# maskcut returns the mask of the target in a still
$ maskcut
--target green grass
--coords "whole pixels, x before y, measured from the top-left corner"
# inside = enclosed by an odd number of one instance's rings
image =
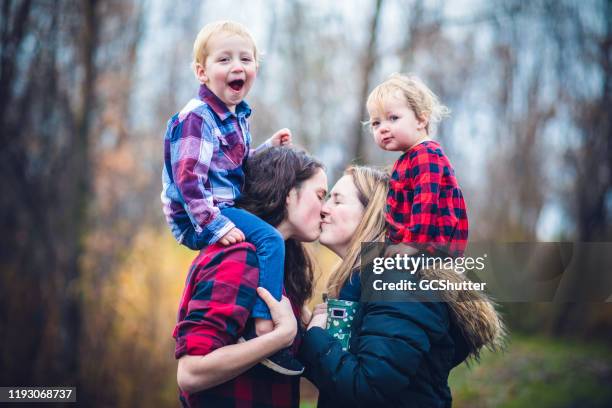
[[[517,408],[521,407],[554,408],[572,407],[587,408],[604,408],[612,407],[612,347],[604,345],[539,337],[530,337],[513,334],[510,339],[505,351],[497,353],[483,352],[480,362],[472,362],[469,366],[464,363],[451,372],[449,382],[453,396],[453,408]],[[316,407],[316,400],[307,400],[303,397],[299,407],[306,408]]]
[[[504,408],[527,407],[594,407],[612,407],[612,351],[601,344],[595,345],[569,341],[563,341],[539,337],[527,337],[513,335],[504,353],[484,353],[480,363],[472,363],[469,367],[464,364],[452,371],[449,381],[454,399],[453,407],[499,407]]]

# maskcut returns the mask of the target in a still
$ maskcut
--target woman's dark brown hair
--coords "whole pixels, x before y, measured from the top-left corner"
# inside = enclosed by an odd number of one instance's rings
[[[303,151],[285,147],[271,147],[249,158],[246,163],[245,170],[246,178],[242,196],[237,203],[238,206],[247,210],[256,215],[273,226],[278,226],[287,216],[286,202],[290,191],[294,188],[300,189],[302,183],[315,175],[319,169],[325,168],[321,163]],[[302,243],[293,239],[287,239],[285,243],[284,283],[287,294],[293,303],[301,307],[311,296],[313,288],[313,262]]]

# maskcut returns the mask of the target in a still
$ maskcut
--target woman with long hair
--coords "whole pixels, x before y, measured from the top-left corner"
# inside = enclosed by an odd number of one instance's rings
[[[503,325],[492,304],[484,295],[472,292],[467,292],[436,302],[411,301],[405,302],[362,302],[352,322],[351,335],[348,350],[344,350],[340,341],[325,330],[327,317],[325,303],[316,307],[301,346],[299,357],[306,367],[305,375],[319,388],[319,407],[349,406],[354,407],[450,407],[452,400],[447,378],[451,369],[471,356],[478,357],[480,349],[485,346],[495,349],[499,346],[504,332]],[[360,254],[362,242],[383,242],[385,235],[384,209],[389,177],[385,172],[367,167],[351,166],[336,184],[323,208],[320,242],[338,255],[342,260],[330,277],[327,289],[330,297],[351,301],[359,301],[361,297]],[[416,274],[423,279],[441,278],[452,280],[462,279],[452,270],[424,270]]]
[[[246,169],[246,183],[241,200],[237,204],[253,213],[276,228],[285,240],[285,262],[284,285],[286,296],[279,303],[263,288],[256,289],[259,271],[255,247],[246,241],[225,247],[217,244],[204,248],[192,263],[180,305],[178,321],[174,331],[176,342],[175,355],[178,360],[177,380],[181,391],[181,401],[184,406],[244,406],[295,407],[299,405],[299,377],[280,375],[256,363],[290,345],[299,346],[296,321],[305,302],[312,294],[312,263],[302,244],[316,240],[320,233],[321,209],[327,190],[327,180],[322,164],[304,152],[276,146],[249,158]],[[273,331],[245,342],[236,344],[246,325],[257,294],[265,300],[270,309],[275,327]]]

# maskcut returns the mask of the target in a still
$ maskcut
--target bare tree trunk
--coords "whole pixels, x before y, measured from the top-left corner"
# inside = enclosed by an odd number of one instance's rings
[[[361,85],[360,95],[358,99],[360,106],[358,110],[358,116],[354,122],[354,126],[348,136],[347,140],[355,140],[352,153],[352,157],[356,163],[367,163],[368,159],[366,149],[364,148],[365,144],[366,132],[363,128],[361,121],[367,114],[365,103],[371,87],[370,77],[375,65],[377,41],[377,34],[380,18],[380,14],[383,0],[376,0],[375,9],[370,24],[370,36],[367,48],[363,59],[361,75],[358,80]]]
[[[409,67],[412,65],[414,52],[417,45],[417,39],[420,34],[421,27],[419,23],[421,22],[424,13],[422,0],[417,0],[411,9],[409,17],[407,21],[408,26],[402,46],[399,52],[401,60],[401,67],[400,72],[404,72],[409,71]]]
[[[3,331],[0,382],[7,384],[77,384],[81,325],[79,288],[80,264],[91,180],[89,148],[91,113],[94,108],[95,65],[94,60],[99,22],[96,18],[96,1],[78,3],[61,2],[49,3],[11,2],[2,2],[1,66],[2,70],[0,132],[4,148],[0,152],[0,168],[6,177],[6,190],[11,193],[0,197],[3,231],[0,241],[0,325]],[[59,55],[72,55],[73,50],[78,51],[69,73],[62,71]],[[37,38],[33,49],[26,49],[20,45],[26,38]],[[81,29],[72,36],[61,36],[67,31],[66,22]],[[66,37],[75,39],[74,43],[61,43]],[[77,97],[71,100],[70,95],[76,93]]]
[[[16,95],[13,84],[18,71],[17,58],[28,32],[28,24],[31,13],[31,2],[25,1],[16,6],[13,1],[4,1],[2,5],[2,12],[0,60],[0,141],[3,147],[0,151],[0,169],[5,176],[4,187],[10,194],[0,195],[0,212],[3,232],[0,236],[0,327],[3,333],[0,339],[0,382],[7,385],[14,375],[16,381],[27,379],[28,371],[32,367],[27,365],[20,366],[14,359],[27,356],[28,347],[38,343],[38,338],[42,337],[41,325],[43,306],[35,304],[25,308],[25,314],[32,317],[29,323],[17,317],[20,308],[15,298],[22,296],[29,292],[34,299],[39,299],[40,290],[36,287],[30,288],[28,284],[32,281],[33,271],[28,269],[22,270],[22,265],[27,261],[21,242],[28,239],[29,233],[24,226],[24,214],[30,207],[30,200],[24,200],[21,204],[16,202],[22,197],[23,183],[20,179],[26,172],[27,161],[22,141],[13,139],[18,133],[20,113],[10,106],[20,105],[25,96]],[[29,335],[19,342],[15,331],[29,331]]]
[[[609,241],[611,237],[610,217],[605,206],[606,198],[612,187],[612,112],[610,108],[612,100],[612,4],[604,1],[606,29],[602,37],[598,39],[599,51],[593,62],[601,69],[603,79],[600,97],[590,101],[575,100],[577,116],[575,121],[583,140],[578,151],[570,153],[572,163],[577,173],[574,190],[576,206],[577,241],[586,242]],[[609,304],[563,303],[558,306],[551,320],[550,330],[553,335],[586,335],[589,329],[583,317],[591,315],[595,308],[601,309],[606,308]],[[570,282],[567,286],[572,292],[593,293],[587,286],[598,281],[598,276],[574,276],[574,282]],[[577,253],[577,265],[593,265],[592,259],[586,259],[587,254]],[[584,34],[584,27],[580,27],[577,31]],[[602,301],[606,299],[592,299],[592,301]],[[589,270],[596,270],[592,266]]]
[[[601,95],[600,100],[591,105],[584,106],[584,112],[582,116],[582,123],[585,135],[584,163],[586,167],[582,179],[577,181],[578,213],[579,237],[581,241],[609,240],[610,232],[605,221],[612,222],[607,217],[605,205],[606,197],[612,186],[612,111],[610,107],[612,103],[612,6],[609,1],[604,2],[606,20],[606,33],[599,41],[599,55],[597,61],[601,68],[603,78]]]
[[[26,27],[31,7],[31,0],[22,1],[12,17],[11,12],[13,1],[7,0],[2,3],[1,18],[2,23],[1,36],[2,51],[0,56],[0,124],[4,131],[5,119],[5,114],[8,102],[12,100],[10,95],[11,91],[11,85],[14,78],[15,69],[17,62],[16,55],[23,42]],[[4,143],[4,138],[9,135],[2,131],[1,139]]]
[[[82,317],[81,315],[82,295],[79,289],[79,279],[81,275],[80,260],[83,253],[84,243],[87,221],[87,210],[91,192],[91,172],[90,141],[91,117],[95,104],[95,95],[94,90],[96,78],[96,68],[94,62],[95,53],[98,43],[98,30],[99,24],[96,17],[97,0],[82,1],[82,27],[79,44],[80,60],[84,72],[84,76],[79,89],[79,100],[82,104],[76,108],[74,126],[76,132],[71,153],[71,159],[72,175],[75,188],[71,223],[69,236],[73,237],[68,264],[64,278],[65,282],[63,301],[61,311],[61,341],[59,357],[60,365],[60,372],[66,373],[70,382],[78,386],[81,378],[79,374],[79,353]]]

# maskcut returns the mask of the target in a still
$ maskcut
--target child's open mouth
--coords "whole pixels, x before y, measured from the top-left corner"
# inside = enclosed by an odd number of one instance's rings
[[[230,81],[228,85],[235,91],[240,91],[244,85],[244,80],[239,79],[239,80]]]

